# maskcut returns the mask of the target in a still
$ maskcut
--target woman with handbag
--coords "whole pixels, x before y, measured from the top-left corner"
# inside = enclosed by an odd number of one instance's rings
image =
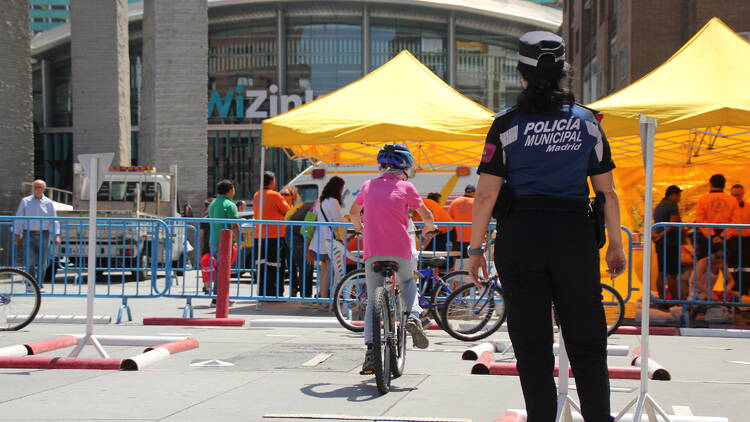
[[[330,296],[331,284],[331,260],[332,246],[327,242],[332,241],[341,242],[341,237],[333,227],[327,226],[318,226],[314,233],[310,242],[309,250],[312,254],[307,256],[318,262],[318,298],[326,298]],[[341,177],[334,176],[326,184],[321,194],[315,210],[318,222],[343,222],[345,221],[341,212],[341,199],[345,182]]]

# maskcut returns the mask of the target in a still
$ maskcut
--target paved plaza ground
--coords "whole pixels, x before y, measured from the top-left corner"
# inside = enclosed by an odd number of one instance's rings
[[[322,415],[361,416],[363,421],[387,420],[391,417],[411,417],[413,421],[440,420],[493,421],[510,409],[522,409],[524,405],[517,377],[469,375],[473,361],[461,361],[461,353],[473,344],[460,342],[439,331],[429,331],[430,347],[426,350],[409,349],[404,376],[394,381],[390,394],[378,395],[373,377],[358,375],[364,351],[362,337],[335,325],[335,318],[327,312],[291,304],[263,304],[259,310],[253,302],[238,301],[232,305],[230,316],[248,320],[242,328],[143,326],[142,318],[155,316],[180,317],[184,300],[161,298],[131,300],[135,321],[119,324],[95,325],[95,333],[111,335],[192,336],[200,342],[199,348],[174,355],[137,372],[88,370],[46,370],[0,369],[0,421],[101,421],[105,420],[162,421],[295,421]],[[672,381],[651,381],[650,392],[670,414],[723,417],[734,422],[747,421],[750,408],[750,338],[669,337],[657,336],[652,337],[653,358],[670,370]],[[0,332],[0,347],[48,339],[63,334],[82,334],[86,327],[81,324],[33,323],[20,332]],[[41,314],[85,314],[84,298],[44,298]],[[637,395],[638,380],[611,380],[613,410],[618,411]],[[318,327],[257,327],[259,320],[298,319],[319,322]],[[116,316],[119,300],[97,298],[95,314]],[[106,347],[112,357],[129,357],[142,352],[144,347]],[[610,337],[610,344],[639,346],[638,336],[617,335]],[[195,302],[195,317],[211,317],[214,310],[208,307],[207,298]],[[628,357],[610,357],[610,365],[627,366]],[[507,340],[507,332],[495,333],[490,340]],[[87,346],[83,355],[94,357],[97,351]],[[66,357],[70,348],[48,354]],[[496,359],[512,360],[512,355],[496,355]],[[331,417],[321,421],[344,420]]]

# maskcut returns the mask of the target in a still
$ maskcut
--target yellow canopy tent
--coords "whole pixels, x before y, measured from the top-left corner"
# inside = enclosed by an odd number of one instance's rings
[[[602,124],[611,144],[613,157],[618,167],[615,174],[626,203],[623,223],[637,231],[642,227],[643,174],[638,115],[645,114],[656,119],[658,123],[655,146],[654,198],[661,198],[667,186],[674,184],[684,189],[681,212],[684,221],[693,221],[693,207],[698,197],[708,190],[707,181],[711,174],[723,173],[731,184],[740,183],[750,184],[750,72],[750,43],[738,35],[717,18],[713,18],[667,61],[639,80],[627,87],[590,105],[604,115]]]
[[[621,200],[623,224],[635,231],[642,232],[645,185],[638,114],[644,114],[656,119],[658,124],[654,148],[654,176],[653,201],[658,203],[668,185],[678,185],[684,190],[680,207],[682,221],[694,221],[694,207],[698,197],[708,191],[708,179],[713,173],[725,174],[729,186],[735,183],[750,184],[750,44],[738,35],[717,18],[713,18],[666,62],[633,84],[590,105],[604,115],[602,124],[610,142],[613,158],[618,167],[614,172]],[[641,258],[634,259],[635,268],[639,268]],[[633,275],[640,280],[640,271],[635,271]]]
[[[278,116],[264,120],[262,127],[262,142],[264,146],[285,147],[296,158],[311,158],[328,163],[374,164],[377,151],[382,144],[396,142],[408,145],[414,154],[418,165],[424,168],[477,164],[482,151],[486,133],[493,120],[491,111],[454,90],[407,51],[402,51],[387,63],[360,79],[328,95]]]

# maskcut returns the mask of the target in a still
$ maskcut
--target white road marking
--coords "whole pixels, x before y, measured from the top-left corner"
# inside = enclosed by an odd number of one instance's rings
[[[223,361],[215,359],[211,359],[213,360],[208,360],[194,363],[190,364],[190,366],[195,367],[219,367],[236,366],[232,363]]]
[[[309,367],[313,367],[323,362],[332,356],[332,354],[330,353],[322,353],[315,356],[303,364],[302,366]]]
[[[672,406],[673,410],[675,416],[694,416],[689,406]]]
[[[269,334],[265,336],[272,337],[289,337],[287,338],[301,337],[301,335],[293,335],[275,334]]]
[[[388,422],[394,421],[395,422],[472,422],[471,419],[459,418],[422,417],[409,417],[387,416],[360,416],[348,415],[326,414],[265,414],[264,418],[299,419],[323,419],[340,420],[363,421]]]
[[[746,365],[750,365],[750,362],[744,361],[727,361],[730,363],[741,364]]]

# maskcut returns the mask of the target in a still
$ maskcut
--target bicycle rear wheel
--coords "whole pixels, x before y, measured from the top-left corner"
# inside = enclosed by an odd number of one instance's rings
[[[506,318],[505,299],[503,293],[498,284],[490,284],[480,291],[472,283],[460,287],[450,295],[441,311],[444,323],[444,328],[452,337],[464,341],[476,341],[487,337],[498,330]]]
[[[393,378],[399,378],[403,373],[405,365],[406,343],[406,331],[405,326],[408,313],[404,311],[404,304],[400,294],[395,298],[389,295],[392,299],[393,308],[392,317],[395,316],[395,322],[394,327],[395,331],[389,339],[389,345],[391,348],[391,367]]]
[[[391,358],[391,348],[388,341],[391,335],[392,324],[386,289],[383,287],[378,287],[375,293],[374,302],[372,308],[372,326],[373,336],[372,336],[374,360],[375,364],[374,372],[378,391],[382,394],[388,393],[390,385],[392,369]]]
[[[618,291],[613,287],[605,283],[601,283],[602,293],[602,303],[604,310],[607,326],[607,334],[608,336],[614,333],[623,321],[625,309],[624,303],[622,298]]]
[[[38,312],[40,306],[41,298],[39,289],[35,279],[29,274],[23,271],[13,268],[0,268],[0,331],[7,331],[18,330],[26,326],[32,322]]]
[[[435,285],[433,290],[431,293],[431,303],[430,312],[433,318],[440,327],[444,329],[443,317],[441,311],[451,293],[463,285],[472,282],[468,271],[460,270],[449,273],[442,280],[442,284],[437,278],[435,281]]]
[[[352,332],[363,332],[367,301],[367,292],[365,270],[359,269],[348,273],[340,283],[336,287],[334,294],[334,312],[340,324]]]

